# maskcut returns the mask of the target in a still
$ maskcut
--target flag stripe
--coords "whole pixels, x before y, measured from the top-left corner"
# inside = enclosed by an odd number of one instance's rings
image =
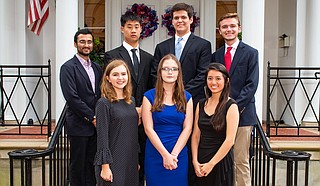
[[[48,0],[30,0],[28,16],[28,28],[33,32],[38,35],[40,35],[41,30],[43,26],[49,15],[49,9]]]

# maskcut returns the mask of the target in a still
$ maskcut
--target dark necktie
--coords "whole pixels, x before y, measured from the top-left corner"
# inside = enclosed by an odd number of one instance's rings
[[[139,62],[138,58],[136,54],[136,50],[138,49],[131,49],[131,51],[132,53],[134,66],[135,76],[138,77],[139,69]]]
[[[182,46],[181,42],[183,38],[181,37],[179,37],[177,43],[175,47],[175,56],[176,56],[179,61],[180,59],[182,50]]]
[[[228,72],[230,71],[231,63],[232,63],[232,59],[230,51],[231,51],[232,47],[227,47],[227,51],[224,57],[225,65],[226,68]]]

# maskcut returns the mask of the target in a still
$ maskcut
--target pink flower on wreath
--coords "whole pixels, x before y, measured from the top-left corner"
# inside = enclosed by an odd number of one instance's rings
[[[172,25],[171,8],[173,7],[168,7],[170,8],[165,9],[165,14],[161,15],[162,19],[162,21],[161,25],[166,27],[168,31],[168,35],[171,36],[173,36],[175,34],[175,30],[173,24]],[[196,16],[196,12],[194,12],[193,17],[193,22],[190,26],[190,31],[193,32],[196,30],[194,29],[200,25],[200,18]]]

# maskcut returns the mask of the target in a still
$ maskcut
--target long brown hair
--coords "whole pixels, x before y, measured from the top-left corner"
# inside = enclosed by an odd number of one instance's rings
[[[225,107],[229,98],[230,92],[230,87],[229,74],[226,69],[225,66],[219,63],[211,63],[208,67],[205,77],[206,81],[207,81],[209,71],[214,70],[221,72],[223,76],[225,84],[224,83],[224,87],[220,95],[218,104],[215,111],[214,115],[211,118],[210,122],[215,130],[219,131],[224,127],[225,123],[224,124],[225,117],[226,117],[223,109],[225,109]],[[205,87],[207,94],[208,92],[207,98],[211,97],[212,95],[212,93],[208,87],[208,86]]]
[[[127,85],[125,86],[123,90],[124,100],[129,104],[133,103],[132,102],[131,98],[132,92],[131,77],[130,72],[126,63],[121,59],[115,59],[111,61],[110,61],[105,70],[103,75],[101,84],[100,89],[101,87],[101,96],[107,98],[110,102],[119,101],[117,95],[114,88],[107,78],[109,77],[112,70],[117,67],[123,65],[126,69],[128,77]]]
[[[186,113],[186,103],[187,105],[186,97],[184,91],[184,87],[182,78],[182,74],[181,65],[177,58],[172,54],[166,54],[161,60],[158,66],[157,75],[156,88],[155,86],[156,90],[155,100],[151,110],[152,112],[157,111],[161,111],[164,106],[163,102],[164,96],[163,80],[162,77],[161,69],[163,65],[164,61],[172,59],[174,61],[175,61],[178,66],[178,74],[177,79],[174,86],[174,90],[173,94],[172,99],[176,106],[178,111],[181,112]]]

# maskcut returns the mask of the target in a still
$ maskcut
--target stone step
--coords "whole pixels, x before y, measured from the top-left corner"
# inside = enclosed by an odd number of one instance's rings
[[[47,148],[48,144],[49,143],[47,139],[0,139],[0,158],[8,158],[8,152],[16,150],[24,149],[28,149],[43,150]]]

